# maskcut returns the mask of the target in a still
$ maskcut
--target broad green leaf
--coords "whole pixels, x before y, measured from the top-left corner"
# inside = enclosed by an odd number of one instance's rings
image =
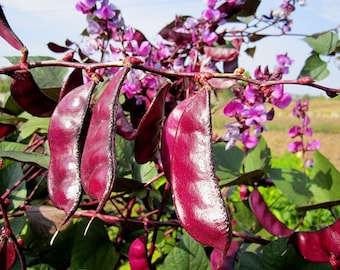
[[[45,155],[33,152],[10,151],[8,151],[0,150],[0,157],[3,157],[26,163],[32,163],[38,165],[43,168],[48,169],[49,163],[49,157]]]
[[[310,57],[306,59],[305,64],[301,72],[300,73],[299,77],[309,76],[313,78],[313,79],[317,81],[321,80],[325,78],[329,75],[329,71],[327,68],[327,63],[323,61],[317,53],[313,53]]]
[[[97,219],[93,221],[86,235],[84,235],[84,231],[88,223],[89,219],[82,219],[78,224],[73,247],[72,251],[71,264],[71,269],[95,269],[100,270],[115,269],[115,265],[117,264],[119,258],[119,254],[115,250],[113,243],[111,243],[106,232],[104,223]]]
[[[225,180],[221,180],[219,183],[220,186],[226,185],[228,186],[245,184],[246,185],[254,185],[255,183],[259,183],[263,178],[265,176],[265,172],[262,170],[256,170],[251,172],[245,173],[241,175],[235,179]]]
[[[318,34],[306,37],[304,39],[315,52],[322,55],[327,55],[333,52],[334,52],[335,49],[337,45],[338,40],[338,36],[336,33],[332,32],[325,32],[327,33]]]
[[[193,239],[189,234],[185,233],[183,236],[183,238],[176,247],[175,246],[165,259],[164,263],[160,269],[163,270],[186,269],[205,270],[210,269],[209,260],[202,245]]]
[[[63,85],[63,81],[66,75],[67,75],[68,69],[64,67],[48,66],[43,66],[45,67],[35,68],[30,70],[36,82],[41,89],[46,89],[59,88]],[[32,56],[28,57],[28,62],[31,62],[49,60],[55,60],[55,58],[47,56]],[[17,56],[9,56],[5,58],[13,64],[15,64],[19,63],[21,57]]]
[[[236,231],[241,230],[248,234],[252,234],[256,233],[261,230],[262,227],[258,222],[254,215],[249,206],[248,201],[236,201],[238,202],[233,202],[234,208],[235,206],[235,211],[232,213],[233,217],[236,221],[236,225],[233,229]]]
[[[31,267],[28,267],[27,270],[54,270],[56,269],[46,264],[37,264],[39,265],[35,265]]]
[[[263,263],[261,257],[251,252],[244,252],[239,256],[238,261],[239,261],[238,266],[239,267],[235,269],[242,270],[259,270],[264,269]]]
[[[5,141],[1,142],[0,143],[0,151],[22,151],[27,145],[25,144],[13,142]],[[9,165],[13,163],[13,161],[8,159],[5,159],[3,162],[3,164],[2,169],[3,169]]]
[[[261,135],[259,139],[258,145],[254,148],[249,151],[244,160],[244,166],[245,172],[249,172],[257,170],[263,170],[267,173],[268,173],[271,167],[271,152],[265,140]]]
[[[116,145],[116,150],[117,170],[117,175],[120,177],[124,177],[132,174],[132,165],[133,147],[131,142],[127,140],[126,140],[122,137],[117,135],[115,141]]]
[[[241,11],[231,18],[228,19],[228,21],[237,21],[242,22],[241,17],[249,17],[255,15],[257,9],[261,1],[259,0],[246,0],[244,5]]]
[[[240,167],[244,158],[244,154],[238,147],[234,147],[228,150],[225,150],[226,143],[221,142],[213,145],[213,153],[215,169],[216,174],[219,179],[224,180],[231,180],[240,175]]]
[[[15,123],[19,121],[24,121],[27,119],[11,115],[0,113],[0,123]]]
[[[310,184],[311,186],[310,180],[305,174],[297,170],[293,169],[284,169],[274,168],[270,170],[270,177],[273,181],[275,185],[282,193],[282,194],[297,206],[306,205],[312,199],[313,195],[310,189]]]
[[[158,175],[158,171],[154,162],[148,162],[144,164],[139,164],[135,162],[133,164],[133,178],[142,182],[143,183],[145,183],[152,179]]]
[[[255,54],[256,50],[256,46],[252,47],[248,47],[245,51],[247,55],[253,58]]]
[[[28,119],[27,122],[24,123],[19,127],[21,139],[25,139],[31,135],[35,132],[47,133],[48,128],[50,120],[50,118],[41,118],[29,115],[29,114],[25,112],[21,115]]]
[[[310,190],[314,195],[314,203],[320,203],[330,201],[335,201],[340,199],[340,192],[339,194],[340,186],[340,173],[329,160],[318,151],[314,151],[314,166],[311,172],[310,177],[312,179],[311,183],[312,183]]]
[[[297,269],[322,270],[331,269],[329,264],[315,264],[305,260],[295,251],[292,245],[288,244],[288,238],[281,238],[272,242],[264,247],[263,253],[263,257],[264,269],[269,270],[276,270]]]
[[[22,168],[18,162],[15,162],[4,168],[0,170],[0,194],[2,194],[6,192],[6,191],[14,186],[18,180],[20,180],[23,176]],[[22,202],[26,199],[27,193],[25,182],[23,182],[10,193],[9,198],[11,201],[11,207],[9,208],[15,208],[19,207]]]

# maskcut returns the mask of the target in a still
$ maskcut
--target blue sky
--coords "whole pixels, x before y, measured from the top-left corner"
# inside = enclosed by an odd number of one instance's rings
[[[0,0],[7,17],[13,29],[30,50],[30,55],[49,55],[57,58],[61,55],[51,53],[46,45],[50,40],[62,45],[66,38],[76,41],[80,41],[80,33],[86,26],[86,17],[74,9],[76,0],[60,0],[56,1],[46,0]],[[156,33],[166,24],[172,21],[176,14],[198,16],[205,7],[202,0],[111,0],[115,5],[122,10],[126,23],[144,32],[151,42],[155,41]],[[311,50],[300,37],[286,37],[284,38],[270,38],[264,39],[258,43],[256,53],[253,59],[245,55],[240,58],[240,65],[252,72],[257,65],[273,67],[275,63],[275,56],[279,53],[287,53],[295,61],[287,78],[296,78]],[[292,33],[311,34],[323,31],[340,25],[340,9],[339,0],[307,0],[307,6],[299,7],[292,17],[294,21]],[[340,87],[340,83],[338,79],[340,72],[332,62],[331,65],[331,76],[320,83],[334,87]],[[18,52],[13,49],[2,40],[0,40],[0,65],[6,65],[6,61],[1,57],[11,55],[18,55]],[[263,0],[258,11],[258,15],[269,13],[271,9],[276,9],[281,1],[277,0]],[[319,95],[321,91],[297,86],[285,88],[291,92],[304,94]]]

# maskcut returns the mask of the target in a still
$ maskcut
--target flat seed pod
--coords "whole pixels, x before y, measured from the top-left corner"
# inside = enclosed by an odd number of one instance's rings
[[[210,265],[212,269],[213,270],[230,270],[234,269],[234,267],[235,261],[241,245],[242,245],[242,241],[232,241],[229,249],[225,256],[221,253],[221,251],[215,248],[212,252],[210,256]]]
[[[80,163],[84,134],[87,130],[89,119],[89,106],[92,92],[97,84],[94,82],[90,82],[78,87],[66,95],[57,106],[51,118],[48,133],[48,140],[50,148],[50,162],[48,176],[48,188],[50,199],[57,208],[64,210],[67,216],[65,222],[70,218],[77,209],[81,196]]]
[[[289,228],[275,217],[272,213],[268,207],[261,194],[257,189],[255,189],[250,193],[249,198],[249,203],[252,210],[256,218],[263,228],[264,228],[273,235],[283,237],[290,236],[294,231],[289,229]]]
[[[1,269],[7,270],[11,269],[14,264],[16,261],[17,257],[15,244],[11,239],[6,236],[0,236],[0,263]]]
[[[42,92],[31,74],[28,70],[17,70],[10,76],[14,79],[11,84],[10,89],[12,97],[15,101],[22,109],[35,116],[42,117],[50,117],[52,113],[57,105],[56,101],[50,98]]]
[[[76,88],[77,87],[84,84],[83,80],[83,76],[82,69],[77,69],[77,68],[73,70],[67,78],[62,87],[59,96],[59,101],[69,92]]]
[[[82,185],[85,191],[91,198],[99,200],[99,204],[96,210],[100,211],[106,202],[112,190],[116,174],[115,143],[115,121],[117,113],[117,107],[119,92],[130,68],[125,66],[115,74],[98,99],[93,109],[88,133],[86,139],[83,152],[81,164],[81,171]]]
[[[321,229],[322,230],[307,232],[296,232],[290,236],[289,241],[302,256],[307,260],[314,262],[321,263],[332,262],[333,258],[340,259],[340,218],[336,222],[331,225]]]
[[[231,242],[231,219],[227,208],[223,200],[214,171],[211,136],[211,127],[210,98],[208,89],[202,89],[199,93],[185,100],[171,112],[163,128],[161,154],[165,173],[171,183],[173,198],[178,219],[181,224],[192,237],[203,244],[215,247],[222,251],[223,255],[227,251]]]
[[[161,90],[157,94],[150,105],[148,110],[143,117],[137,128],[137,133],[135,141],[135,149],[134,147],[135,158],[138,163],[145,163],[149,161],[153,161],[156,154],[159,149],[159,145],[161,137],[161,130],[164,116],[165,108],[165,102],[168,91],[172,85],[167,81],[161,88]]]
[[[13,31],[10,26],[6,18],[1,5],[0,6],[0,36],[4,38],[11,46],[18,50],[20,50],[24,53],[25,50],[27,54],[27,50],[26,48],[22,42],[18,37]]]
[[[131,270],[147,270],[151,269],[147,258],[147,251],[146,246],[147,242],[147,238],[144,234],[134,240],[129,247],[128,256],[129,263]]]

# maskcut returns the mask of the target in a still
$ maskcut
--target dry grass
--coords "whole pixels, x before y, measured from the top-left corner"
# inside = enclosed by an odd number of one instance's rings
[[[310,99],[308,115],[311,117],[311,123],[314,133],[312,137],[307,139],[310,140],[316,138],[321,141],[321,145],[320,152],[324,155],[340,170],[340,99]],[[294,101],[290,106],[284,110],[276,110],[276,114],[274,120],[267,123],[268,131],[264,132],[263,135],[272,151],[273,156],[276,157],[281,155],[286,151],[288,143],[292,141],[288,136],[288,129],[294,125],[299,124],[299,120],[291,115],[291,110],[294,104]],[[213,132],[222,135],[225,131],[224,124],[231,120],[224,116],[222,112],[223,108],[219,108],[213,115]]]

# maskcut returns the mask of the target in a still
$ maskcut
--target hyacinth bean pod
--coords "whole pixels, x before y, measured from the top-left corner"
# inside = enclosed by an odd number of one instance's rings
[[[12,239],[11,239],[6,236],[1,236],[0,239],[0,263],[1,269],[7,270],[11,269],[16,261],[17,257],[16,249],[15,244]]]
[[[147,257],[147,251],[146,246],[147,242],[147,238],[144,234],[134,240],[129,247],[128,256],[129,263],[131,270],[149,270],[150,268],[149,263]]]
[[[255,189],[250,193],[249,198],[249,202],[251,209],[259,223],[261,224],[261,226],[273,235],[283,237],[290,236],[294,231],[290,229],[284,224],[275,217],[270,210],[267,205],[258,189]]]
[[[220,250],[214,248],[210,256],[210,265],[212,269],[213,270],[232,270],[234,267],[236,257],[240,247],[242,245],[242,241],[232,241],[230,247],[224,257]]]
[[[22,53],[26,55],[28,54],[28,50],[27,49],[22,42],[18,37],[13,31],[10,26],[3,11],[1,4],[0,6],[0,36],[2,37],[14,48],[21,51]]]
[[[329,226],[323,228],[317,231],[305,232],[296,232],[290,236],[289,241],[294,247],[305,259],[313,262],[322,263],[330,262],[332,264],[332,260],[339,260],[340,256],[340,218],[336,222]]]
[[[27,70],[17,70],[10,76],[14,79],[11,84],[10,89],[12,97],[15,101],[22,109],[35,116],[42,117],[50,117],[54,110],[57,105],[57,102],[46,95],[42,92],[37,84],[34,79],[31,73]]]
[[[116,130],[117,134],[118,134],[127,140],[134,140],[136,136],[136,131],[131,124],[132,123],[129,123],[124,114],[123,108],[122,107],[120,103],[119,102],[117,107],[116,126]]]
[[[144,115],[141,121],[138,126],[137,131],[135,142],[135,147],[134,152],[136,161],[141,164],[145,163],[149,161],[153,161],[156,154],[159,149],[159,145],[161,137],[161,130],[164,116],[165,108],[165,102],[168,91],[171,86],[170,82],[166,82],[161,88],[151,103],[147,111]]]
[[[117,116],[117,112],[119,93],[126,76],[130,69],[129,67],[124,66],[115,74],[106,87],[94,106],[92,114],[89,128],[84,147],[81,163],[81,179],[84,190],[91,198],[100,200],[96,211],[99,212],[106,202],[112,190],[116,174],[115,143],[115,120]]]
[[[48,188],[50,199],[57,208],[64,210],[66,214],[66,218],[65,222],[70,218],[77,209],[81,196],[80,163],[84,134],[87,130],[90,115],[89,106],[92,93],[96,86],[96,82],[90,82],[80,86],[67,94],[59,103],[51,117],[48,134],[48,139],[50,150],[50,163],[48,175]]]
[[[77,68],[73,70],[67,78],[62,87],[59,94],[59,102],[66,94],[79,86],[84,84],[83,78],[83,74],[82,69],[77,69]]]
[[[229,212],[223,200],[214,171],[212,151],[211,132],[210,95],[209,90],[203,89],[198,93],[188,98],[178,105],[170,114],[163,127],[161,153],[164,170],[166,176],[170,180],[175,208],[180,223],[192,237],[200,243],[215,247],[225,254],[227,251],[231,242],[231,220]]]

